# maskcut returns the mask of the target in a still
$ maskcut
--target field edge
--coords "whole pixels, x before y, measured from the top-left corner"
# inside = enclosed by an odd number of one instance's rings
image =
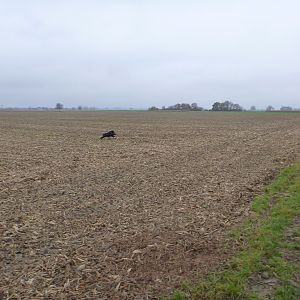
[[[287,258],[286,252],[292,250],[299,251],[300,247],[299,237],[300,233],[298,224],[293,225],[293,221],[300,219],[300,161],[283,170],[273,182],[266,187],[264,193],[256,197],[252,204],[250,217],[244,224],[230,233],[230,243],[241,244],[241,250],[230,259],[224,270],[212,273],[200,279],[196,285],[184,283],[181,290],[175,292],[170,296],[163,297],[164,300],[203,299],[267,299],[271,292],[273,299],[300,299],[300,285],[296,282],[300,272],[300,263]],[[253,288],[257,279],[262,280],[259,284],[263,286],[265,281],[271,283],[271,286],[267,286],[264,291],[257,291]],[[296,229],[291,234],[298,237],[291,242],[285,234],[290,229]],[[262,273],[266,280],[262,279]]]

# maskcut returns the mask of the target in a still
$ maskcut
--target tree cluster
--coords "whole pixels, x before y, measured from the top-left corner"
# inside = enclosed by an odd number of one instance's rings
[[[293,108],[289,106],[282,106],[280,109],[280,111],[293,111]]]
[[[197,103],[190,103],[192,104],[186,103],[177,103],[177,104],[166,107],[167,106],[162,106],[161,110],[167,110],[184,111],[200,111],[205,110],[201,107],[199,107]],[[160,109],[154,106],[153,106],[147,109],[151,111],[158,110]]]
[[[266,107],[266,111],[274,111],[275,110],[273,106],[269,105]]]
[[[166,108],[168,110],[181,110],[179,111],[186,110],[190,110],[201,111],[204,109],[201,107],[199,107],[197,103],[190,103],[192,104],[186,103],[178,103],[174,105],[172,105]]]
[[[154,106],[151,107],[149,107],[148,110],[151,111],[155,111],[160,109]]]
[[[239,104],[235,104],[229,101],[224,101],[226,102],[215,102],[212,107],[212,111],[242,111],[243,109]]]

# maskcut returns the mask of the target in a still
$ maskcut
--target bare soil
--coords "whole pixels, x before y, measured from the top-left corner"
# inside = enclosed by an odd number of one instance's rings
[[[300,114],[250,113],[102,112],[0,112],[0,119],[0,265],[0,298],[19,299],[154,299],[175,289],[186,279],[195,280],[197,276],[217,268],[231,255],[233,250],[224,247],[228,231],[245,219],[249,213],[251,200],[281,169],[295,160],[300,152]],[[101,133],[111,129],[116,131],[118,139],[100,139]]]

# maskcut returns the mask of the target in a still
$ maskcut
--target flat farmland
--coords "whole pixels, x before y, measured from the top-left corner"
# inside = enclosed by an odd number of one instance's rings
[[[229,231],[243,222],[248,215],[253,197],[261,192],[266,183],[273,179],[280,169],[299,159],[300,147],[300,113],[223,113],[201,112],[133,112],[0,112],[0,264],[0,296],[21,299],[154,299],[175,289],[186,279],[196,280],[198,276],[220,267],[234,251],[235,246],[225,247]],[[101,133],[112,129],[116,131],[118,139],[100,139]]]

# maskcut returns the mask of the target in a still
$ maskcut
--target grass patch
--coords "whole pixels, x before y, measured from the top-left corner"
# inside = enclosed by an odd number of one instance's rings
[[[192,287],[186,286],[182,292],[176,292],[166,299],[178,300],[189,299],[265,299],[258,294],[249,291],[249,283],[252,276],[261,272],[267,272],[277,279],[279,283],[274,292],[274,299],[300,299],[299,289],[291,283],[294,274],[300,270],[296,265],[285,259],[282,254],[282,249],[298,249],[300,243],[288,243],[285,239],[285,232],[293,221],[295,217],[300,215],[300,162],[293,166],[283,170],[276,180],[266,188],[264,194],[255,199],[252,206],[253,215],[245,223],[240,229],[233,232],[230,238],[238,240],[243,236],[244,244],[243,249],[236,256],[232,258],[227,268],[221,272],[214,273],[199,282],[198,286]],[[294,233],[299,235],[299,229]]]

